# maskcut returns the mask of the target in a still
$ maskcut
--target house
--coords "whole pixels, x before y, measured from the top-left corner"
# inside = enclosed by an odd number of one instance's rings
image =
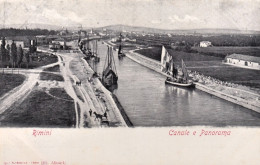
[[[20,44],[23,49],[25,46],[24,41],[20,41],[14,40],[5,40],[6,45],[5,46],[9,45],[10,47],[13,41],[14,41],[14,42],[16,45],[17,48],[18,46],[19,48]],[[0,40],[0,46],[2,44],[2,40]]]
[[[201,41],[200,43],[200,47],[207,47],[212,46],[211,42],[209,41]]]
[[[51,38],[51,36],[39,35],[37,37],[36,35],[37,45],[45,45],[49,44],[52,40],[57,38],[58,37],[54,38]]]
[[[51,44],[48,46],[50,47],[54,46],[55,48],[60,49],[66,49],[66,42],[64,38],[59,38],[54,40],[53,40]]]
[[[58,49],[62,49],[63,47],[58,43],[50,43],[49,45],[49,49],[56,50]]]
[[[260,71],[260,57],[251,56],[247,55],[237,54],[232,54],[227,56],[226,55],[226,60],[227,64],[230,64],[235,65],[241,67],[251,68],[254,69],[259,69]]]

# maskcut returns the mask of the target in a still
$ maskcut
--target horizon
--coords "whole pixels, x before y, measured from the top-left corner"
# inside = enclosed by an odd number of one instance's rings
[[[20,0],[15,0],[8,2],[5,0],[0,0],[0,15],[1,27],[8,27],[16,24],[23,28],[35,24],[49,25],[53,26],[66,27],[74,26],[77,27],[81,26],[84,28],[98,28],[107,26],[120,25],[129,26],[150,28],[166,30],[182,30],[205,29],[227,29],[245,31],[260,31],[260,21],[257,17],[260,13],[260,0],[251,0],[247,1],[241,0],[236,1],[226,0],[195,0],[191,1],[187,0],[184,1],[178,0],[171,1],[167,0],[160,1],[156,0],[138,0],[128,1],[124,0],[120,1],[112,0],[103,0],[98,2],[91,0],[81,0],[71,1],[67,0],[55,1],[53,2],[49,0],[36,1],[28,0],[24,1]]]
[[[86,27],[81,30],[86,30],[103,28],[115,26],[127,26],[133,28],[144,28],[157,30],[166,31],[194,31],[199,30],[197,31],[210,30],[220,30],[218,31],[225,30],[235,31],[246,32],[260,32],[260,30],[250,30],[246,29],[246,30],[241,29],[227,28],[206,28],[188,29],[167,29],[152,27],[139,26],[135,26],[119,24],[112,24],[114,25],[109,25],[92,28],[93,27]],[[65,29],[71,30],[75,30],[79,27],[73,26],[62,26],[47,24],[37,24],[38,26],[42,26],[45,25],[50,27],[48,28],[36,27],[30,28],[30,25],[34,25],[36,24],[28,24],[29,27],[15,27],[21,25],[19,24],[11,24],[13,25],[8,25],[5,27],[0,27],[0,30],[7,29],[13,29],[26,30],[24,29],[33,30],[37,29],[46,30],[54,30],[59,31]],[[51,28],[51,26],[55,27],[57,28]],[[59,27],[61,29],[56,29]]]

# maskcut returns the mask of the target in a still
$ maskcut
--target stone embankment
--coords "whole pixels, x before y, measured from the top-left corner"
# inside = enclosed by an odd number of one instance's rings
[[[204,76],[203,75],[203,79],[195,83],[197,89],[201,90],[210,94],[226,100],[257,112],[260,113],[260,95],[257,93],[253,91],[241,89],[238,85],[234,85],[228,86],[223,84],[217,83],[211,78]],[[163,73],[160,69],[160,62],[146,57],[139,54],[132,50],[126,53],[125,53],[127,57],[138,63],[151,69],[165,76],[167,76],[167,74]],[[190,72],[190,75],[195,76],[197,76],[195,72]]]

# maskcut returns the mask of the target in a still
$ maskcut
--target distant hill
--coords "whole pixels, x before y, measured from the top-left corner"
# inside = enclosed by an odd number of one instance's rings
[[[109,30],[121,31],[125,30],[126,31],[134,31],[138,32],[155,33],[167,33],[186,34],[260,34],[260,31],[254,31],[250,30],[246,31],[247,30],[229,29],[182,29],[176,29],[172,30],[162,29],[153,28],[145,27],[132,26],[124,25],[109,25],[111,26],[106,26],[101,28],[105,28]]]
[[[108,26],[101,27],[97,28],[94,28],[100,30],[104,28],[109,29],[107,30],[124,31],[133,31],[137,32],[154,33],[161,33],[168,34],[166,33],[181,34],[215,34],[213,35],[220,34],[260,34],[260,31],[255,31],[251,30],[245,31],[247,30],[229,29],[174,29],[170,30],[166,29],[162,29],[147,27],[134,26],[124,25],[110,25]],[[44,24],[33,24],[30,23],[26,24],[17,24],[5,25],[5,28],[30,29],[38,29],[59,30],[66,29],[69,30],[78,30],[80,26],[80,25],[60,26],[56,25]],[[87,27],[83,27],[83,30],[88,30],[92,28]],[[4,27],[0,25],[0,29]]]

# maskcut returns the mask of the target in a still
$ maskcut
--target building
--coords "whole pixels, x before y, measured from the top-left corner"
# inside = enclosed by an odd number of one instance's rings
[[[19,48],[20,44],[23,49],[25,46],[24,41],[15,41],[14,39],[14,43],[15,43],[17,48],[18,46]],[[5,46],[7,46],[7,45],[11,46],[11,45],[13,41],[13,40],[5,40],[5,44],[6,42]],[[0,46],[2,44],[2,40],[0,40]]]
[[[55,50],[59,49],[63,49],[63,48],[60,44],[54,43],[50,43],[49,45],[49,49]]]
[[[207,47],[212,46],[211,42],[209,41],[201,41],[200,43],[200,47]]]
[[[53,41],[54,40],[61,37],[57,36],[58,35],[48,35],[50,36],[42,35],[38,35],[37,37],[36,35],[37,45],[47,45]]]
[[[226,60],[227,64],[230,64],[235,65],[240,67],[244,67],[254,69],[259,69],[260,71],[260,57],[251,56],[239,54],[233,54],[226,56]]]
[[[59,38],[57,39],[56,39],[52,41],[52,45],[60,45],[60,49],[66,49],[66,42],[64,38]]]

